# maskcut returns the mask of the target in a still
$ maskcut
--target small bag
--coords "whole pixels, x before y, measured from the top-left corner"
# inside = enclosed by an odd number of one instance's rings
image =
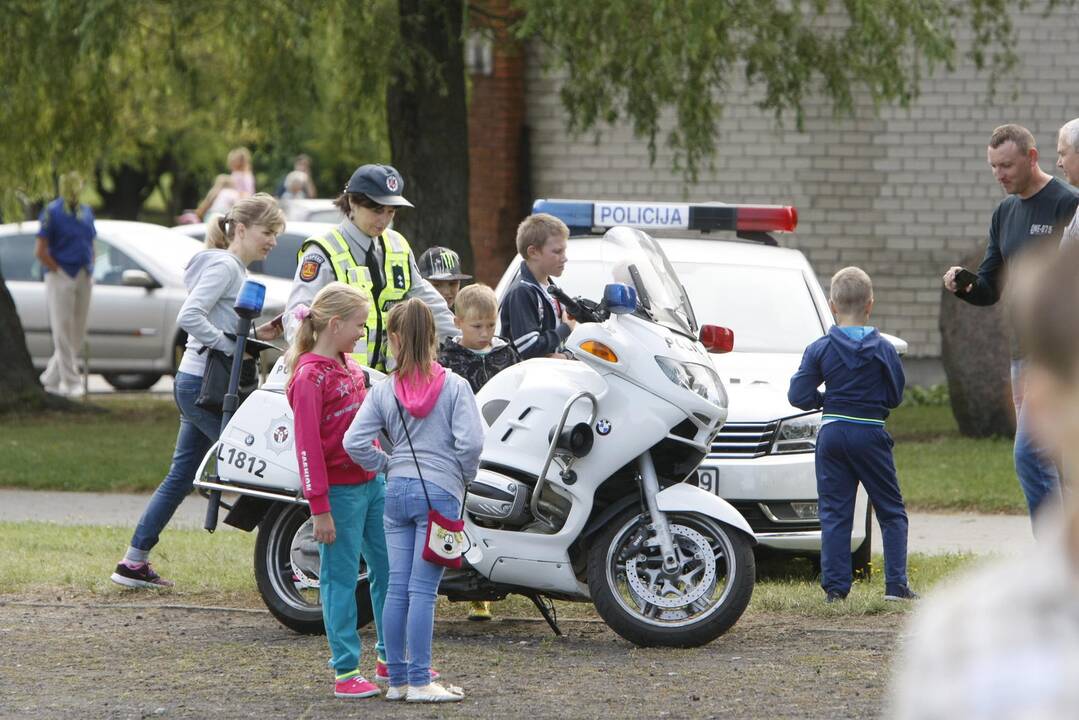
[[[233,357],[220,350],[203,347],[199,352],[206,352],[206,365],[199,393],[194,404],[200,408],[218,414],[223,413],[223,402],[228,389]],[[240,403],[256,389],[258,380],[256,363],[254,359],[244,358],[241,365],[241,374],[238,392]]]
[[[460,569],[462,565],[463,555],[466,550],[466,539],[463,518],[453,519],[447,518],[432,507],[411,440],[400,401],[395,398],[398,410],[429,509],[427,518],[428,522],[425,543],[421,556],[426,561],[452,569]]]

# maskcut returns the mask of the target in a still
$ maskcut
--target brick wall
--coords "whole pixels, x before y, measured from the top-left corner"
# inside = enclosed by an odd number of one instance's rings
[[[939,357],[938,311],[941,273],[961,256],[983,243],[991,214],[1003,195],[986,164],[986,144],[993,127],[1010,121],[1026,125],[1036,136],[1045,171],[1055,172],[1056,131],[1066,120],[1079,115],[1074,38],[1079,30],[1079,14],[1060,11],[1049,20],[1034,11],[1015,17],[1022,61],[1012,77],[1003,81],[994,100],[987,102],[987,82],[966,59],[959,59],[954,73],[940,72],[923,83],[921,97],[908,110],[886,107],[876,116],[868,102],[859,107],[855,118],[833,118],[830,104],[820,99],[809,102],[804,134],[794,130],[792,117],[779,129],[771,114],[756,109],[757,93],[736,82],[726,97],[726,109],[717,129],[718,154],[712,171],[701,172],[700,182],[689,186],[673,168],[672,154],[661,147],[654,166],[649,165],[647,145],[622,124],[574,137],[568,135],[558,94],[559,78],[544,73],[537,49],[530,49],[527,82],[533,192],[536,197],[556,197],[685,200],[795,204],[801,219],[796,237],[786,240],[806,253],[826,288],[833,271],[850,264],[860,265],[874,277],[877,297],[876,321],[882,329],[907,339],[912,357]]]
[[[524,197],[527,159],[525,151],[525,51],[505,32],[505,22],[489,19],[512,16],[509,0],[486,0],[480,4],[486,13],[470,12],[471,28],[485,32],[491,41],[491,74],[476,72],[470,75],[469,136],[470,191],[469,210],[471,237],[475,260],[474,276],[494,287],[514,253],[514,239],[517,225],[527,212],[528,202]]]

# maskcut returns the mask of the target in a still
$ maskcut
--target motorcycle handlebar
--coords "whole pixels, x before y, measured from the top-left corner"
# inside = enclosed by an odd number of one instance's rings
[[[597,313],[583,305],[581,302],[572,298],[559,288],[553,284],[548,286],[547,290],[549,294],[561,303],[566,309],[569,315],[579,322],[601,322],[602,320]]]

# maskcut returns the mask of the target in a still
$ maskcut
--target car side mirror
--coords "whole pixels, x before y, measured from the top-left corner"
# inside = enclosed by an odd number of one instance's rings
[[[722,326],[706,324],[700,328],[699,339],[702,344],[710,353],[722,354],[732,352],[734,345],[734,335],[733,330]]]
[[[150,291],[161,287],[161,284],[145,271],[140,269],[127,269],[122,272],[121,281],[121,285],[131,287],[140,287]]]

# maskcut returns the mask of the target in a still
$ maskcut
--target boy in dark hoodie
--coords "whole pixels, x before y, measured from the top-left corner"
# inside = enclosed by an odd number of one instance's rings
[[[830,603],[847,597],[852,583],[851,534],[857,485],[861,481],[873,504],[883,536],[886,591],[885,600],[908,600],[918,596],[907,586],[907,541],[908,521],[897,478],[892,452],[893,442],[884,425],[890,410],[900,405],[906,380],[898,353],[875,328],[867,325],[874,301],[871,280],[863,270],[849,266],[833,275],[830,291],[830,307],[837,321],[828,334],[809,345],[804,354],[801,365],[791,380],[788,397],[790,404],[807,411],[823,408],[822,422],[816,445],[816,473],[822,531],[821,550],[821,584]],[[823,382],[826,392],[817,390]]]

